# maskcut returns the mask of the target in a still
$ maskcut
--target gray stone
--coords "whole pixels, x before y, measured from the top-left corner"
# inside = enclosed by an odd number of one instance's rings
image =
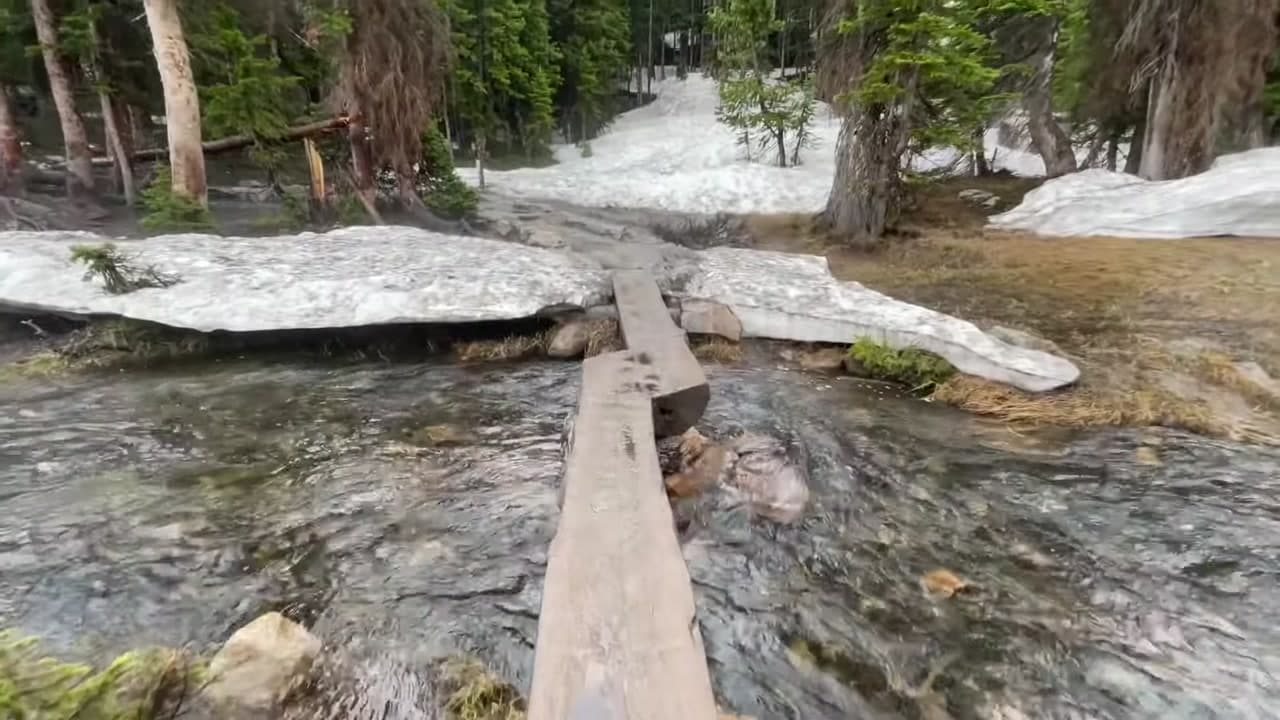
[[[236,631],[215,656],[209,666],[210,681],[204,691],[207,698],[222,709],[236,708],[247,714],[268,712],[278,707],[285,698],[304,681],[321,649],[321,641],[305,629],[277,612],[269,612]]]
[[[731,309],[722,304],[712,301],[697,299],[689,299],[682,302],[680,308],[680,325],[687,332],[691,334],[712,335],[721,337],[738,343],[742,336],[742,324]]]
[[[564,359],[581,357],[584,353],[589,341],[590,333],[590,326],[586,319],[572,320],[561,325],[556,329],[548,345],[547,355],[551,357]]]
[[[986,331],[989,335],[1008,344],[1052,354],[1063,355],[1061,348],[1051,341],[1029,332],[997,325],[990,327]]]
[[[810,497],[806,468],[804,462],[794,458],[782,442],[774,438],[746,432],[732,442],[731,448],[736,458],[727,479],[727,483],[744,495],[755,513],[779,523],[792,523],[802,516]]]
[[[999,196],[987,191],[979,189],[967,189],[959,192],[958,197],[962,200],[974,206],[986,209],[994,209],[999,205],[1000,201]]]

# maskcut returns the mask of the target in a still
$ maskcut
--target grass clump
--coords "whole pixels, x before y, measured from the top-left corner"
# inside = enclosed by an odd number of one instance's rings
[[[911,388],[913,392],[928,392],[941,385],[957,373],[952,365],[937,355],[915,348],[895,349],[865,337],[857,340],[850,348],[850,355],[865,371],[871,378],[899,383]]]
[[[177,717],[184,702],[198,685],[204,672],[202,666],[184,653],[172,650],[143,650],[124,653],[100,671],[84,664],[66,663],[44,656],[40,651],[36,640],[0,631],[0,717],[25,720],[152,720]]]
[[[515,687],[492,674],[483,664],[473,658],[453,657],[445,662],[443,670],[443,687],[447,694],[445,709],[449,720],[524,720],[527,714],[524,701]]]
[[[162,288],[171,286],[177,283],[179,278],[161,273],[152,266],[140,267],[133,265],[128,257],[118,250],[112,242],[98,245],[76,245],[71,248],[72,261],[86,266],[84,280],[90,281],[96,278],[102,281],[107,292],[114,294],[123,294],[144,288]]]
[[[172,188],[172,175],[169,167],[161,167],[156,173],[152,181],[142,193],[142,204],[146,212],[139,223],[145,229],[158,232],[199,232],[212,231],[214,227],[212,216],[208,208],[198,202],[175,193]]]
[[[532,335],[514,335],[496,340],[480,340],[461,342],[454,345],[454,352],[461,362],[492,362],[524,359],[546,351],[548,339],[546,332]]]
[[[717,337],[706,337],[697,339],[691,339],[690,346],[692,352],[696,358],[703,361],[724,364],[734,364],[740,362],[743,358],[743,352],[740,344],[732,342],[726,339]]]

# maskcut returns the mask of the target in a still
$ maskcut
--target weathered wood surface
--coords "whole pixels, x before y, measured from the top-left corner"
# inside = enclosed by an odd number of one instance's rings
[[[562,484],[562,508],[558,530],[551,546],[542,600],[529,713],[529,720],[715,720],[716,712],[687,569],[675,534],[670,507],[663,491],[655,444],[650,386],[656,382],[656,362],[642,363],[637,349],[586,359],[577,415]]]
[[[653,397],[654,426],[658,437],[678,435],[694,425],[702,415],[709,401],[710,393],[705,373],[689,348],[685,334],[672,320],[655,282],[649,274],[642,271],[619,271],[612,276],[621,332],[628,349],[634,352],[639,362],[650,362],[652,379],[646,379],[645,391]]]

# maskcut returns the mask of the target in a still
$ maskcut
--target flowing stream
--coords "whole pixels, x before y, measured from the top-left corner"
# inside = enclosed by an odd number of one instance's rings
[[[714,494],[686,508],[685,548],[717,695],[723,707],[764,720],[842,718],[1280,718],[1280,452],[1153,430],[1028,436],[863,382],[768,368],[710,370],[714,399],[701,429],[721,438],[748,428],[801,443],[807,455],[813,499],[805,519],[793,526],[775,526]],[[262,611],[280,609],[311,627],[357,676],[327,717],[431,718],[423,677],[436,657],[471,652],[522,689],[528,689],[547,546],[555,527],[562,425],[575,403],[579,369],[573,362],[502,365],[326,365],[238,361],[174,370],[0,385],[0,625],[42,636],[58,654],[99,659],[142,644],[189,645],[208,651]],[[969,584],[953,597],[930,597],[920,577],[943,567]]]

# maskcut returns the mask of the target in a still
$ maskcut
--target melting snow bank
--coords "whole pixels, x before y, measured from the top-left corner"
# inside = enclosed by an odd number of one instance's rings
[[[589,157],[572,144],[554,147],[556,164],[546,167],[486,171],[486,185],[508,196],[559,200],[584,206],[663,209],[670,211],[702,214],[816,212],[824,207],[835,177],[835,154],[841,123],[825,104],[819,103],[811,127],[813,146],[800,151],[801,165],[781,169],[772,163],[772,154],[752,151],[755,162],[748,161],[735,133],[716,119],[718,96],[715,80],[693,72],[684,80],[670,79],[653,84],[657,98],[652,103],[621,114],[603,135],[590,141]],[[1043,175],[1043,161],[1033,152],[1000,144],[1000,132],[992,127],[984,137],[993,168],[1021,175]],[[938,148],[910,160],[914,170],[940,172],[963,158],[955,148]],[[459,168],[460,174],[474,184],[479,179],[474,168]]]
[[[227,238],[187,233],[119,243],[135,264],[152,266],[181,280],[171,287],[143,289],[123,295],[109,295],[70,261],[70,246],[107,240],[85,232],[0,233],[0,307],[79,315],[114,315],[203,331],[248,331],[343,327],[400,323],[453,323],[527,318],[547,309],[604,304],[611,295],[609,272],[598,258],[574,251],[556,251],[508,242],[444,235],[407,227],[365,227],[269,238]],[[854,283],[841,283],[830,275],[824,258],[723,248],[698,252],[672,247],[672,252],[639,257],[641,269],[652,271],[666,293],[678,299],[707,299],[728,305],[741,319],[745,336],[845,344],[864,334],[898,347],[915,346],[940,354],[962,371],[1032,391],[1050,390],[1076,381],[1079,371],[1065,359],[998,341],[970,323],[894,300]]]
[[[1088,170],[1051,180],[1026,195],[1020,206],[991,218],[993,227],[1026,230],[1047,235],[1100,235],[1141,238],[1176,238],[1225,235],[1260,237],[1280,237],[1280,148],[1266,148],[1222,157],[1203,174],[1177,180],[1150,182],[1135,176],[1101,170]]]

